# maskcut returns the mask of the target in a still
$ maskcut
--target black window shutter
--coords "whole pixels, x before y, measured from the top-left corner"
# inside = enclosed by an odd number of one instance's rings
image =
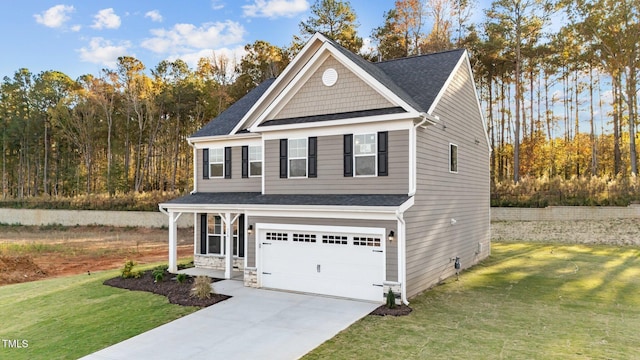
[[[231,179],[232,177],[232,158],[231,154],[232,152],[232,148],[230,147],[225,147],[224,152],[224,159],[225,171],[224,169],[225,174],[224,175],[225,179]]]
[[[353,135],[349,134],[344,136],[344,177],[353,177]]]
[[[249,176],[249,170],[248,172],[249,166],[249,153],[248,146],[242,146],[242,178],[248,178]]]
[[[317,137],[309,137],[308,140],[308,178],[317,178]]]
[[[210,149],[206,148],[204,149],[203,150],[203,179],[208,179],[209,177],[209,150]]]
[[[206,254],[207,252],[207,214],[201,214],[201,222],[200,227],[201,225],[200,238],[201,236],[200,243],[200,254]]]
[[[388,176],[388,132],[379,132],[378,135],[378,176]]]
[[[280,139],[280,178],[288,178],[288,140],[286,139]]]
[[[245,215],[241,214],[238,219],[238,257],[244,257],[245,243]]]

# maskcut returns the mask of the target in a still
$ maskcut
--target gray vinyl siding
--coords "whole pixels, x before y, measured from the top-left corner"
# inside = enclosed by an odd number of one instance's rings
[[[405,213],[406,229],[406,272],[407,296],[411,297],[435,285],[442,280],[455,274],[453,258],[460,257],[462,268],[467,268],[488,256],[490,249],[490,200],[489,151],[472,84],[466,67],[462,66],[433,113],[440,117],[440,124],[417,130],[417,189],[414,206]],[[449,173],[449,143],[458,144],[458,173]],[[482,252],[478,253],[478,243],[482,243]],[[457,224],[451,225],[451,219],[455,219]]]
[[[345,219],[308,218],[273,217],[248,217],[248,224],[253,225],[254,229],[256,228],[256,223],[267,223],[282,224],[305,225],[332,226],[385,228],[385,234],[392,230],[397,233],[397,222],[393,221],[381,221],[367,220]],[[398,266],[397,257],[397,241],[390,242],[386,241],[385,245],[386,257],[386,281],[398,281],[398,274],[397,270]],[[246,254],[249,267],[255,267],[255,232],[249,238]]]
[[[242,146],[232,147],[232,179],[221,178],[205,179],[202,178],[203,164],[203,150],[199,148],[196,152],[196,192],[261,192],[261,177],[256,177],[242,178]]]
[[[389,176],[359,177],[344,177],[343,160],[343,135],[317,137],[317,178],[291,178],[283,179],[279,177],[279,140],[270,140],[265,142],[265,165],[263,169],[266,177],[265,194],[404,194],[408,193],[409,149],[409,130],[389,131],[388,148],[388,156]]]
[[[299,117],[313,115],[348,112],[355,111],[390,107],[394,106],[370,86],[365,83],[355,74],[330,56],[303,85],[277,114],[266,120]],[[330,87],[325,86],[322,81],[322,75],[327,68],[334,68],[338,74],[337,83]]]

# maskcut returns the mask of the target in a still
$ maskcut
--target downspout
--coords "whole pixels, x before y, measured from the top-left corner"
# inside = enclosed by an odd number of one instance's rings
[[[410,151],[410,183],[408,195],[410,196],[414,196],[416,192],[417,186],[417,128],[423,125],[428,122],[431,124],[435,124],[439,119],[437,116],[433,116],[423,112],[419,114],[421,120],[416,124],[413,127],[410,132],[410,145],[409,143]]]
[[[406,290],[406,225],[405,221],[403,217],[404,213],[396,209],[396,217],[399,225],[398,228],[398,252],[399,270],[398,279],[401,285],[401,301],[406,305],[410,305],[407,299]]]
[[[159,211],[164,214],[168,216],[169,214],[167,210],[160,205],[162,204],[158,204]]]

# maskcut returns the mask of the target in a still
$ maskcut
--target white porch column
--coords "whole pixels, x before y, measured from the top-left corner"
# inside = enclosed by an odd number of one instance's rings
[[[175,212],[171,211],[169,213],[169,272],[173,273],[177,273],[177,226],[176,222],[181,213],[176,214]]]
[[[233,228],[232,223],[233,221],[231,217],[231,213],[227,212],[225,215],[225,221],[226,231],[225,238],[226,236],[225,245],[225,279],[231,279],[232,275],[232,264],[233,252],[232,248],[233,242]]]

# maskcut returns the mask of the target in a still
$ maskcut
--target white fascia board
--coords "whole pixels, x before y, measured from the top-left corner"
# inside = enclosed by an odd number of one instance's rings
[[[409,130],[413,125],[413,118],[409,117],[405,119],[400,119],[394,118],[393,120],[381,119],[378,121],[357,121],[341,120],[321,122],[316,127],[312,126],[307,127],[297,126],[289,127],[273,126],[273,131],[264,132],[263,137],[266,140],[270,140],[294,137],[321,136],[329,136],[342,135],[352,133],[363,133],[383,131]]]
[[[337,232],[349,234],[358,234],[377,235],[385,238],[385,228],[381,227],[361,227],[339,226],[317,225],[280,224],[278,223],[256,223],[256,227],[265,230],[287,230],[294,231],[317,232]]]
[[[294,59],[289,64],[284,70],[276,79],[262,96],[255,103],[231,132],[233,134],[238,132],[245,124],[259,106],[261,106],[264,99],[268,98],[273,91],[279,87],[281,82],[285,81],[284,79],[288,78],[288,75],[298,67],[298,63],[302,62],[307,52],[311,51],[310,48],[318,41],[326,42],[327,40],[322,34],[316,33],[305,45]]]
[[[476,100],[478,112],[480,115],[484,131],[485,138],[488,150],[491,153],[492,150],[490,140],[489,138],[487,125],[481,105],[475,82],[471,65],[466,49],[464,53],[465,54],[464,58],[466,59],[467,70],[473,87],[474,93]]]
[[[242,135],[224,136],[217,136],[205,137],[193,138],[189,141],[195,149],[199,149],[213,147],[231,146],[252,145],[261,145],[261,134],[240,134]]]
[[[440,100],[450,85],[454,78],[458,70],[461,66],[467,56],[466,50],[462,55],[456,64],[454,68],[441,88],[438,93],[432,104],[426,113],[432,115],[434,110],[438,104]]]
[[[367,206],[319,206],[297,205],[251,205],[231,204],[227,205],[223,204],[169,204],[163,203],[158,206],[166,211],[187,213],[208,212],[240,212],[244,213],[248,216],[255,216],[268,217],[315,218],[319,217],[340,219],[344,218],[355,219],[388,220],[395,220],[397,207]]]

